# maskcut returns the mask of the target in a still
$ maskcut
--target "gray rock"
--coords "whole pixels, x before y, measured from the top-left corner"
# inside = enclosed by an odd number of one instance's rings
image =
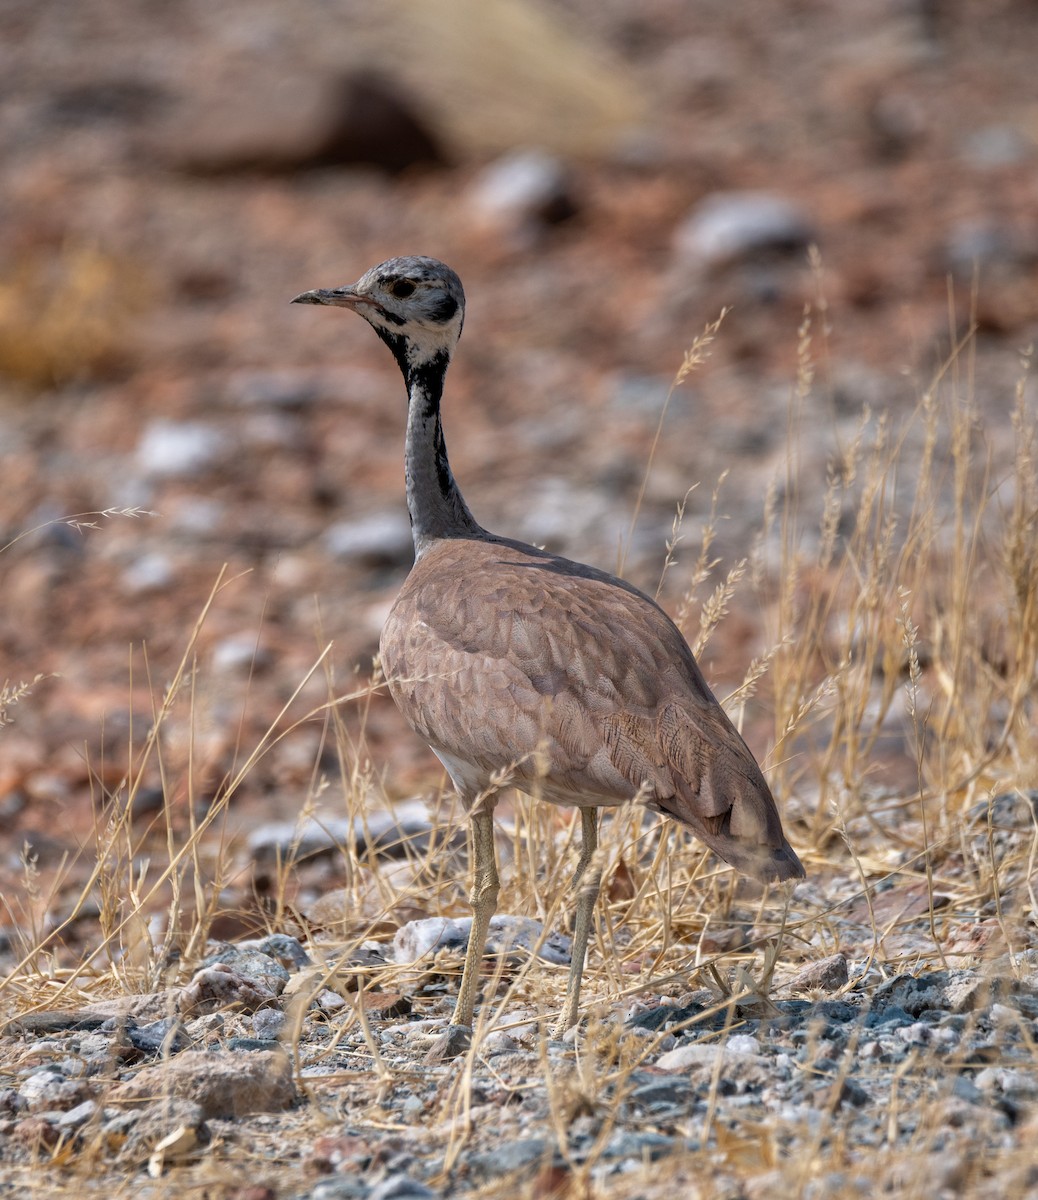
[[[266,937],[237,943],[239,949],[254,949],[276,960],[287,970],[297,970],[309,964],[311,959],[298,939],[290,935],[275,933]]]
[[[1009,994],[1011,990],[1009,981],[999,978],[989,978],[974,971],[962,969],[924,973],[916,977],[901,975],[887,981],[875,990],[873,1001],[874,1007],[881,1015],[884,1008],[895,1006],[914,1017],[928,1009],[958,1013],[973,1011]]]
[[[63,1073],[47,1069],[36,1071],[29,1075],[18,1089],[18,1094],[28,1111],[35,1113],[51,1110],[68,1110],[80,1104],[86,1095],[83,1082],[67,1079]]]
[[[251,856],[258,861],[298,859],[324,853],[341,851],[350,843],[351,832],[359,855],[371,848],[387,853],[405,854],[425,849],[434,829],[424,802],[398,804],[394,810],[372,812],[351,822],[343,818],[327,816],[311,818],[304,822],[270,822],[253,831],[248,840],[248,849]]]
[[[93,1119],[98,1112],[99,1108],[98,1102],[93,1099],[87,1099],[74,1107],[62,1113],[55,1122],[57,1128],[63,1130],[77,1130]]]
[[[788,989],[793,992],[810,991],[821,991],[832,992],[837,991],[848,983],[849,976],[847,958],[839,953],[811,964],[800,971],[787,984]]]
[[[252,1027],[257,1038],[271,1040],[277,1039],[284,1027],[287,1020],[286,1014],[278,1009],[268,1008],[263,1008],[252,1014]]]
[[[1033,153],[1032,140],[1018,129],[1009,125],[999,124],[984,127],[969,134],[962,143],[962,156],[969,165],[982,170],[991,169],[1014,164],[1022,161]]]
[[[648,1131],[619,1130],[609,1141],[602,1152],[603,1157],[607,1159],[634,1159],[640,1161],[655,1161],[671,1153],[678,1147],[674,1138]]]
[[[203,968],[218,964],[227,965],[248,978],[262,982],[279,993],[290,978],[290,972],[279,962],[271,956],[253,947],[233,945],[206,957],[202,964]]]
[[[151,552],[134,559],[122,572],[121,581],[123,590],[132,595],[141,595],[151,592],[160,592],[169,587],[177,576],[172,560],[163,552]]]
[[[210,424],[199,421],[175,421],[158,417],[143,430],[136,452],[137,466],[146,476],[157,479],[193,477],[214,466],[222,460],[229,451],[230,445],[226,436]]]
[[[495,1148],[493,1152],[474,1154],[468,1160],[468,1167],[472,1174],[485,1179],[498,1177],[520,1172],[531,1174],[540,1166],[558,1158],[558,1153],[553,1144],[545,1138],[531,1137],[503,1143]]]
[[[566,219],[576,212],[567,170],[561,161],[541,150],[518,150],[487,166],[470,187],[466,200],[470,212],[478,223],[492,226],[506,235],[526,243],[534,240],[541,227]]]
[[[712,1076],[717,1067],[719,1058],[724,1090],[728,1093],[759,1089],[774,1081],[775,1073],[771,1060],[761,1055],[735,1052],[718,1043],[696,1043],[677,1047],[662,1054],[656,1062],[657,1069],[667,1071],[689,1073],[694,1080]]]
[[[220,1050],[216,1051],[189,1051],[165,1062],[144,1067],[132,1078],[116,1086],[111,1093],[111,1102],[118,1103],[173,1097],[194,1101],[205,1118],[231,1118],[259,1112],[279,1112],[295,1103],[297,1098],[290,1058],[280,1051],[267,1050],[245,1054]]]
[[[745,1034],[730,1034],[724,1046],[730,1054],[760,1056],[761,1052],[761,1044],[758,1038]]]
[[[370,1190],[368,1182],[364,1178],[357,1176],[325,1180],[317,1184],[310,1192],[306,1194],[304,1200],[367,1200]]]
[[[243,408],[267,408],[295,412],[308,408],[321,398],[321,389],[318,379],[313,373],[285,369],[281,370],[243,371],[233,376],[227,386],[227,398],[230,403]]]
[[[182,1126],[194,1130],[200,1141],[208,1141],[208,1132],[205,1127],[203,1108],[198,1104],[186,1098],[165,1094],[162,1098],[144,1106],[135,1105],[109,1116],[111,1110],[106,1109],[102,1132],[107,1137],[125,1139],[127,1153],[147,1153],[162,1139]]]
[[[331,557],[340,561],[355,562],[368,566],[395,566],[408,564],[413,557],[413,542],[408,517],[403,510],[396,508],[337,522],[326,529],[322,539],[324,550]]]
[[[225,962],[216,962],[198,970],[181,992],[181,1008],[184,1013],[195,1015],[230,1008],[251,1012],[274,1002],[283,990],[286,981],[269,976],[256,976],[248,974]]]
[[[167,1017],[142,1026],[128,1020],[124,1033],[127,1043],[140,1053],[150,1055],[179,1053],[191,1045],[191,1040],[178,1019],[174,1017]]]
[[[222,638],[213,647],[211,661],[213,670],[222,674],[235,674],[243,676],[249,676],[269,665],[271,658],[270,654],[258,645],[255,633],[241,633]]]
[[[248,171],[291,172],[306,168],[342,164],[366,164],[394,172],[416,163],[442,163],[443,155],[432,130],[394,78],[359,67],[347,72],[311,69],[291,71],[282,64],[272,87],[272,65],[266,62],[249,72],[225,63],[223,74],[203,77],[184,97],[162,137],[155,140],[160,154],[172,166],[191,173],[216,174]],[[221,113],[219,122],[212,119],[213,111]]]
[[[630,1093],[630,1099],[633,1103],[656,1110],[679,1106],[687,1103],[694,1093],[691,1083],[682,1077],[658,1078],[637,1087]]]
[[[368,1200],[434,1200],[436,1193],[426,1185],[404,1174],[395,1174],[389,1176],[374,1187],[369,1194]]]
[[[518,950],[537,954],[543,961],[564,965],[570,962],[571,939],[554,932],[544,938],[544,925],[533,919],[496,913],[491,920],[487,944],[487,954],[500,954]],[[453,950],[463,953],[467,946],[472,924],[472,918],[428,918],[409,922],[398,930],[394,938],[394,958],[397,963],[408,964],[442,950]]]
[[[684,261],[707,269],[716,268],[767,252],[789,254],[803,252],[816,237],[812,223],[805,212],[794,202],[783,196],[761,191],[716,192],[706,196],[675,232],[675,249]]]
[[[344,818],[322,817],[310,818],[306,822],[285,821],[268,822],[253,830],[249,836],[247,846],[250,857],[261,863],[277,859],[284,861],[302,858],[343,849],[348,843],[353,823]]]

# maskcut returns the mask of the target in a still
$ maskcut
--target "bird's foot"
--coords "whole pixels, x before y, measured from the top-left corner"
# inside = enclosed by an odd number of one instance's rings
[[[472,1041],[472,1027],[452,1024],[435,1040],[423,1059],[426,1064],[435,1064],[445,1062],[464,1054],[470,1049]]]

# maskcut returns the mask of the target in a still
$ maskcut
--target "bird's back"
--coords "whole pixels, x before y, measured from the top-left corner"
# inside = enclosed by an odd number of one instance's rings
[[[511,540],[488,537],[447,538],[431,545],[417,560],[389,616],[382,634],[381,657],[392,695],[411,727],[435,749],[468,803],[504,773],[518,788],[558,803],[611,806],[638,797],[650,807],[687,823],[723,860],[761,880],[801,877],[804,869],[784,838],[773,798],[756,761],[710,691],[682,635],[658,605],[631,586],[606,573]]]

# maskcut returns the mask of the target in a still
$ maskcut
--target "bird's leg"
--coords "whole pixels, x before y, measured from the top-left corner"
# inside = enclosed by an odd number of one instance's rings
[[[602,871],[600,866],[592,865],[598,848],[598,813],[595,807],[581,807],[582,838],[580,855],[573,883],[577,895],[576,901],[571,963],[564,1013],[555,1033],[560,1037],[577,1022],[581,982],[595,907],[600,888]]]
[[[473,911],[473,917],[458,997],[452,1020],[454,1026],[471,1026],[484,951],[491,919],[496,910],[499,888],[499,880],[494,842],[493,819],[494,801],[484,798],[471,818],[470,847],[474,863],[474,880],[470,899]]]

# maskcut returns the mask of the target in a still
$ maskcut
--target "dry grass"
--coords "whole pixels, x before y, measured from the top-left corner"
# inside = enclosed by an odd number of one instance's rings
[[[93,245],[70,243],[53,250],[41,246],[27,251],[4,271],[0,286],[0,373],[34,389],[110,375],[126,368],[133,319],[152,299],[153,287],[141,265],[112,255]]]
[[[971,339],[959,344],[903,421],[865,411],[853,436],[833,449],[820,510],[802,501],[801,426],[817,396],[813,318],[800,328],[800,365],[791,402],[786,476],[769,491],[759,537],[745,563],[717,562],[711,548],[722,480],[702,529],[677,618],[698,650],[708,643],[734,597],[757,599],[769,639],[728,704],[737,717],[768,712],[775,732],[768,770],[809,878],[792,899],[757,895],[720,867],[675,823],[647,823],[636,805],[613,813],[604,830],[605,897],[585,983],[587,1029],[568,1073],[550,1069],[542,1040],[548,1128],[565,1154],[574,1129],[591,1131],[591,1150],[543,1172],[524,1194],[547,1196],[799,1195],[826,1178],[825,1195],[859,1194],[831,1180],[857,1170],[899,1196],[934,1195],[934,1156],[949,1126],[947,1091],[923,1047],[908,1058],[889,1092],[879,1145],[856,1146],[838,1088],[855,1061],[849,1050],[816,1122],[805,1115],[719,1119],[720,1058],[708,1090],[706,1115],[682,1130],[702,1147],[630,1174],[602,1177],[595,1171],[608,1138],[622,1125],[632,1070],[656,1057],[661,1037],[634,1037],[615,1016],[628,1007],[680,996],[695,984],[714,988],[726,1035],[754,1005],[761,1012],[794,968],[842,948],[852,961],[852,986],[869,988],[896,973],[1019,953],[1035,945],[1033,876],[1038,830],[1005,841],[992,818],[994,797],[1038,787],[1036,668],[1038,657],[1038,431],[1025,357],[1013,409],[1013,461],[993,456],[974,382]],[[203,819],[194,816],[201,777],[198,636],[226,581],[220,579],[192,632],[175,678],[156,693],[152,725],[117,789],[97,791],[96,844],[75,904],[58,899],[76,864],[44,895],[28,858],[23,895],[1,898],[22,939],[19,965],[0,985],[3,1013],[75,1007],[100,997],[157,989],[190,976],[242,856],[222,831],[229,805],[260,759],[315,721],[340,765],[337,779],[314,766],[306,810],[343,813],[363,828],[368,811],[391,801],[365,746],[363,711],[380,684],[377,676],[341,694],[328,646],[257,744],[241,746]],[[462,863],[442,842],[413,847],[391,872],[373,849],[360,856],[354,839],[343,846],[343,942],[354,947],[412,911],[465,914]],[[575,855],[571,813],[520,800],[498,810],[504,882],[499,909],[561,924]],[[323,1050],[299,1041],[306,1005],[295,1005],[290,1047],[300,1065],[317,1066],[360,1028],[370,1068],[358,1083],[371,1104],[420,1075],[422,1068],[387,1053],[365,1014],[362,992],[352,994]],[[519,969],[502,962],[479,1015],[479,1035],[558,1015],[562,973],[537,961]],[[487,1065],[476,1056],[449,1070],[422,1121],[449,1169],[487,1129],[472,1088]],[[1025,1142],[977,1126],[952,1192],[1000,1179],[1000,1195],[1022,1197],[1030,1186]],[[219,1145],[176,1178],[175,1194],[223,1195],[243,1163],[266,1162],[271,1148],[262,1131],[253,1150]],[[38,1188],[93,1187],[108,1160],[103,1145],[42,1153]],[[313,1106],[286,1121],[303,1141],[336,1120],[345,1079],[335,1075],[303,1081]],[[294,861],[281,862],[263,920],[271,931],[307,932],[293,906]],[[157,776],[166,795],[186,798],[143,834],[130,819],[140,787]],[[96,907],[99,938],[86,956],[69,953],[64,935],[86,910]],[[390,967],[370,970],[365,987],[392,990],[415,983]],[[445,829],[460,821],[451,798],[433,791]],[[4,685],[0,708],[31,701],[24,686]],[[143,1194],[117,1175],[104,1177],[108,1195]],[[915,901],[910,913],[878,900],[902,893]],[[307,699],[323,674],[329,699],[316,707]],[[679,519],[665,569],[678,570]],[[489,1197],[516,1190],[495,1182],[475,1193]]]

